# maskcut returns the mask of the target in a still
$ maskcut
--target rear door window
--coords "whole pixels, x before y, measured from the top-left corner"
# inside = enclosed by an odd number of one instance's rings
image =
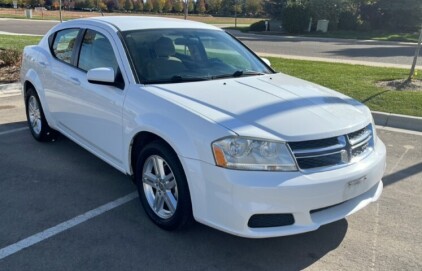
[[[55,57],[60,60],[67,63],[71,64],[73,50],[75,46],[76,41],[79,31],[79,29],[67,29],[59,31],[58,31],[55,36],[52,48],[52,52]]]

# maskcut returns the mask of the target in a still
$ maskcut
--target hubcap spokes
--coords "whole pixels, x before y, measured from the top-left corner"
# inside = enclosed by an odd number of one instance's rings
[[[29,99],[28,104],[28,114],[30,122],[31,127],[32,129],[37,135],[40,134],[42,126],[41,125],[41,117],[40,108],[37,99],[33,96],[32,95]]]
[[[170,167],[164,159],[154,154],[147,159],[144,165],[142,177],[144,192],[149,205],[155,213],[161,218],[166,219],[172,217],[176,211],[178,199],[178,192],[176,180]]]

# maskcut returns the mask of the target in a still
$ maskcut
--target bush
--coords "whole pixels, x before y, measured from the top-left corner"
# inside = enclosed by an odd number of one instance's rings
[[[261,21],[256,22],[250,25],[250,31],[263,31],[267,30],[265,28],[265,20],[261,20]]]
[[[11,49],[6,49],[8,50],[0,50],[0,65],[5,66],[11,66],[20,63],[22,54],[20,51]]]
[[[310,17],[310,13],[308,8],[301,4],[292,4],[287,6],[283,9],[282,16],[282,21],[283,29],[290,33],[300,33],[304,32],[307,28],[309,24]]]
[[[357,16],[351,11],[345,11],[341,13],[340,14],[339,22],[338,27],[338,29],[343,30],[356,30],[357,24]]]

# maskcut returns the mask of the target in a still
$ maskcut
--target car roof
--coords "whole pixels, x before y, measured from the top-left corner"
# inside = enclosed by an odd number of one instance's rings
[[[118,28],[121,31],[125,31],[145,29],[153,29],[176,28],[205,29],[220,30],[221,29],[211,25],[203,23],[188,20],[184,20],[172,18],[157,17],[139,16],[104,16],[102,17],[94,17],[83,19],[73,20],[76,21],[94,21],[98,23],[103,23],[111,25]]]

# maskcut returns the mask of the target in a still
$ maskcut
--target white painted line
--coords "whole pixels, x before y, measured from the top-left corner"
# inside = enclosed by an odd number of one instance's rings
[[[88,220],[100,215],[104,213],[128,202],[138,197],[137,191],[132,193],[101,206],[95,209],[89,211],[83,214],[66,221],[55,226],[33,235],[18,242],[8,246],[0,249],[0,260],[5,258],[26,248],[36,244],[44,240],[60,233],[78,225]]]
[[[12,130],[1,132],[0,131],[0,136],[9,134],[17,132],[23,131],[28,129],[28,127],[23,127],[21,128],[17,128]]]

